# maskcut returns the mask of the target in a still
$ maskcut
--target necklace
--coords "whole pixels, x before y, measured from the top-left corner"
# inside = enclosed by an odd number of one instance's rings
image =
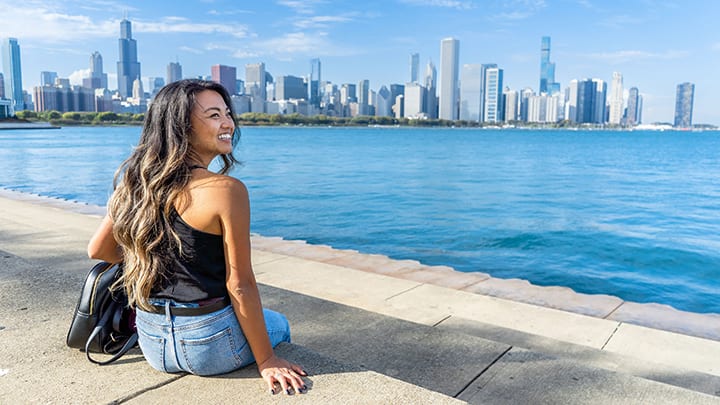
[[[191,171],[195,169],[206,169],[207,171],[207,168],[203,166],[199,165],[191,165],[189,168],[190,172]]]

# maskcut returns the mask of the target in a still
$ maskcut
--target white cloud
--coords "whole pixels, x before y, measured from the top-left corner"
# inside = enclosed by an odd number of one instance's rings
[[[422,6],[438,7],[447,8],[453,8],[463,10],[467,9],[476,8],[472,1],[446,0],[401,0],[399,2],[411,5]]]
[[[71,84],[74,85],[82,85],[82,80],[90,76],[90,68],[86,69],[77,70],[71,73],[68,78],[69,78]]]
[[[642,17],[626,15],[616,15],[605,19],[599,22],[598,25],[609,29],[619,29],[631,25],[638,25],[646,22],[646,19]]]
[[[630,61],[649,60],[661,60],[680,59],[688,56],[689,52],[685,51],[670,50],[663,52],[652,52],[636,50],[619,50],[621,51],[587,54],[585,56],[591,59],[601,60],[612,63],[621,63]]]
[[[330,23],[339,23],[348,22],[352,21],[352,18],[348,16],[314,16],[306,18],[300,19],[294,22],[295,26],[301,29],[316,28],[323,28],[327,27]]]
[[[300,14],[313,14],[315,11],[315,6],[325,3],[327,2],[323,0],[278,0],[277,3],[284,6],[288,7],[292,9],[296,12]]]
[[[134,32],[151,33],[183,33],[206,34],[216,33],[227,34],[239,38],[245,38],[249,35],[249,31],[247,27],[239,24],[235,25],[211,23],[191,23],[188,19],[179,17],[165,17],[162,21],[152,22],[147,22],[141,21],[133,22]]]
[[[514,0],[512,1],[508,1],[503,3],[502,11],[496,13],[492,13],[487,19],[491,21],[499,21],[512,22],[524,20],[536,15],[539,11],[547,6],[545,0]]]
[[[272,57],[281,60],[288,61],[292,60],[296,56],[345,56],[357,54],[359,52],[346,44],[339,46],[332,43],[325,32],[308,33],[304,32],[293,32],[277,37],[254,41],[247,41],[241,50],[233,46],[218,44],[214,44],[208,45],[208,50],[215,50],[226,51],[230,53],[236,58],[243,59],[265,57]]]
[[[196,54],[200,54],[204,53],[204,51],[196,48],[194,48],[187,46],[182,46],[178,48],[180,49],[179,50],[190,53]]]
[[[0,10],[2,10],[2,24],[0,24],[0,37],[14,37],[21,38],[25,41],[30,41],[55,44],[76,42],[89,38],[116,38],[119,34],[119,28],[120,18],[100,20],[94,20],[86,15],[76,13],[72,14],[58,11],[50,2],[34,3],[27,7],[18,7],[6,1],[0,0]],[[232,36],[236,38],[245,38],[250,35],[248,27],[241,24],[196,23],[182,17],[170,16],[156,21],[138,20],[133,20],[133,33],[179,33],[202,34],[218,33]]]

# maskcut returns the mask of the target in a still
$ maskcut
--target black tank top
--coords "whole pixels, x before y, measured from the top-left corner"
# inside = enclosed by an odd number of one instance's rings
[[[226,280],[226,269],[223,239],[221,235],[215,235],[198,230],[192,227],[183,220],[173,208],[170,219],[174,230],[178,233],[182,246],[183,256],[175,258],[171,268],[156,284],[151,293],[151,297],[155,298],[172,299],[179,302],[195,302],[214,298],[227,296]]]

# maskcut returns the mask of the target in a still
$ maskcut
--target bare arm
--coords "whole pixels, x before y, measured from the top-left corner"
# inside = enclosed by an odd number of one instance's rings
[[[285,391],[290,383],[298,393],[304,384],[300,376],[305,374],[301,367],[275,356],[267,332],[259,293],[251,264],[250,227],[250,208],[247,190],[241,182],[234,180],[228,180],[230,186],[225,188],[227,195],[215,201],[222,201],[219,214],[225,243],[227,268],[226,284],[236,315],[256,360],[260,373],[271,390],[275,381],[279,382]]]
[[[109,216],[106,215],[103,219],[100,225],[93,236],[90,240],[87,248],[88,256],[92,259],[97,259],[112,263],[117,263],[123,261],[122,251],[112,234],[113,223]]]

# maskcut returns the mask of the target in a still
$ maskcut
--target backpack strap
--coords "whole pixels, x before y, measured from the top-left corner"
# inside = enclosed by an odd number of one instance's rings
[[[109,359],[105,361],[100,361],[92,358],[89,350],[91,342],[96,338],[103,328],[110,320],[110,318],[114,311],[109,310],[104,313],[102,318],[98,322],[96,326],[88,338],[85,345],[85,351],[87,359],[94,364],[105,365],[112,363],[129,351],[137,342],[138,338],[137,332],[133,333],[121,349]]]

